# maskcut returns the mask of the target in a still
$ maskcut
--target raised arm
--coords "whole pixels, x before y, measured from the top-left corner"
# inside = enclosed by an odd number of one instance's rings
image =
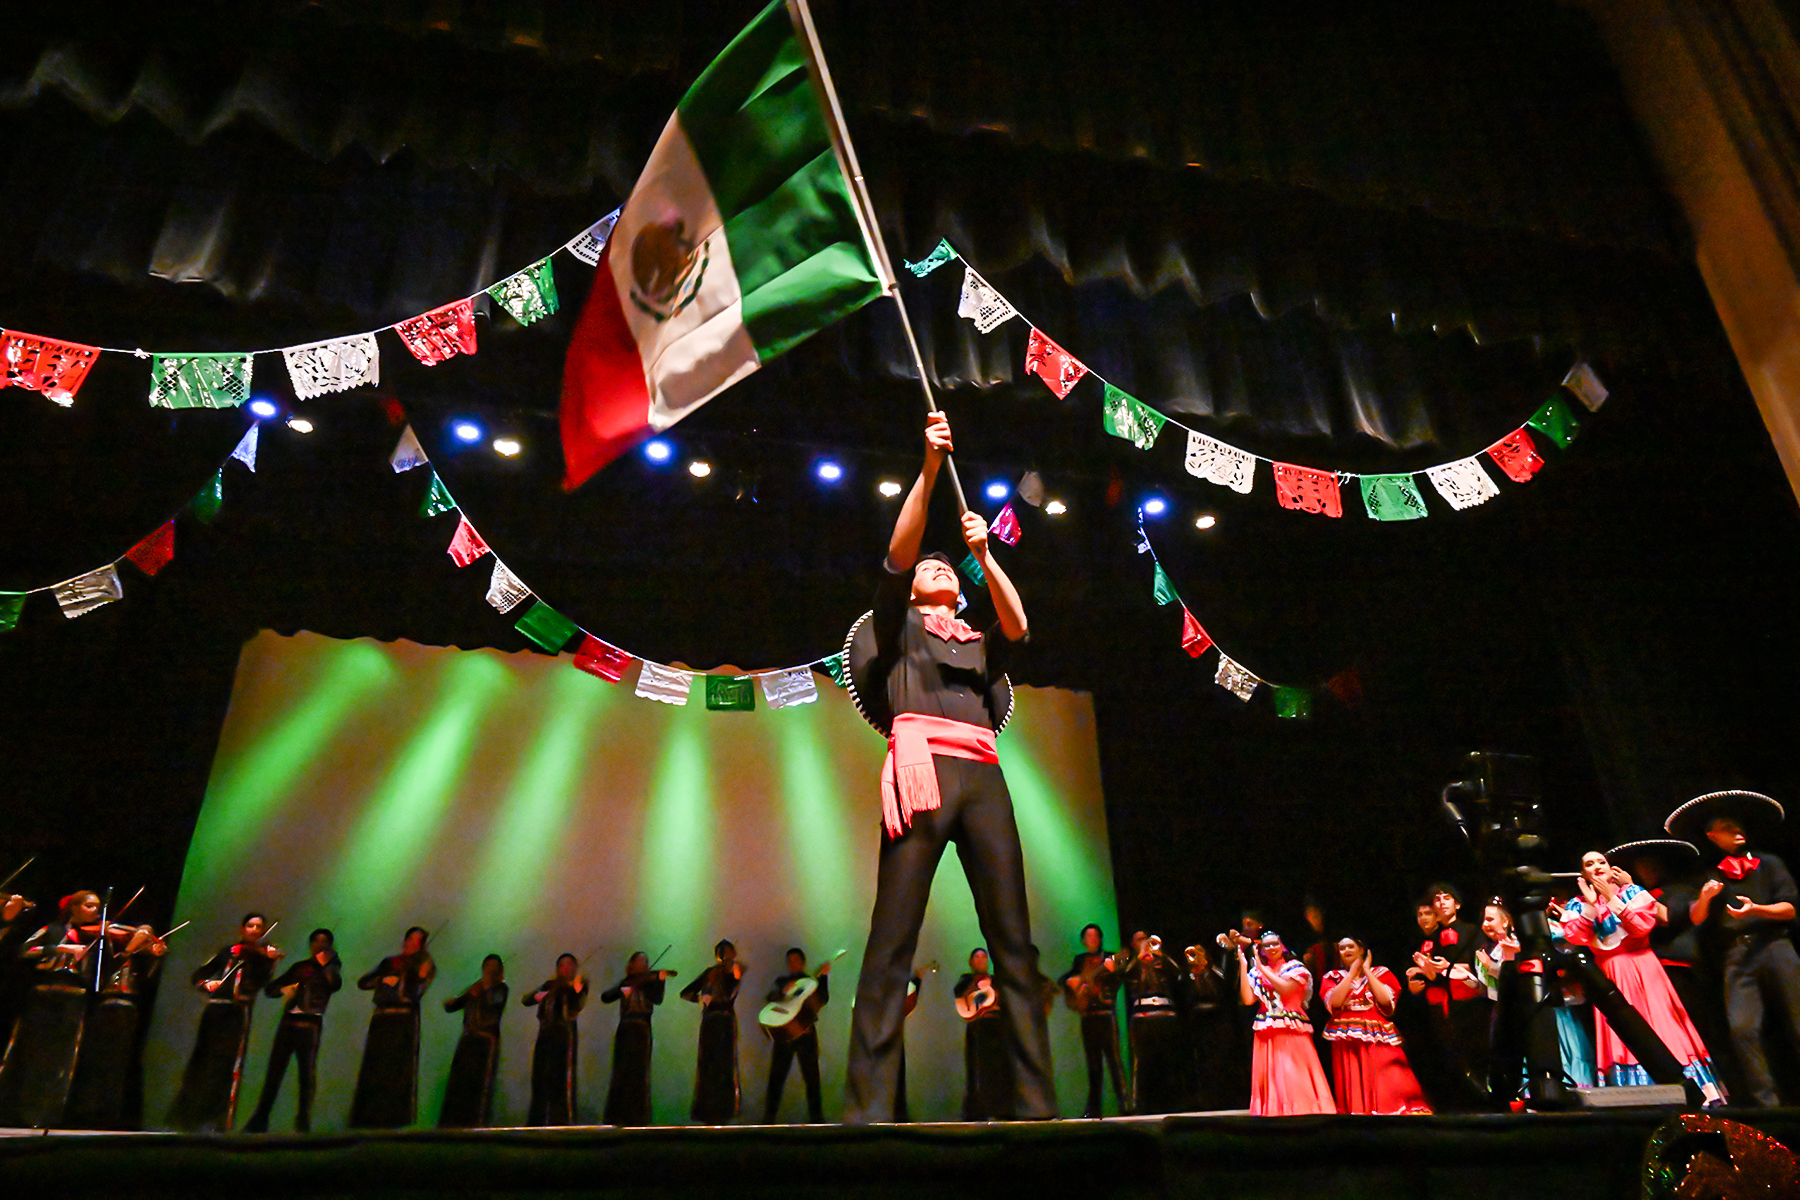
[[[980,514],[970,511],[963,514],[963,535],[972,555],[982,568],[1003,634],[1011,641],[1021,641],[1027,636],[1028,626],[1021,599],[1009,578],[990,554],[987,524]]]
[[[925,430],[926,448],[922,469],[902,504],[890,541],[888,556],[890,568],[902,572],[910,570],[918,560],[933,488],[946,454],[953,449],[948,417],[940,411],[931,413]]]

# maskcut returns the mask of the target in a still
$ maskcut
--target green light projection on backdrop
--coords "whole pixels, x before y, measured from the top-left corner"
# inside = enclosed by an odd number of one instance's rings
[[[705,926],[711,902],[714,838],[714,814],[709,749],[702,725],[713,718],[702,706],[692,704],[674,709],[652,777],[639,864],[640,897],[638,908],[640,947],[654,959],[664,943],[673,942],[678,947],[708,944]],[[661,966],[680,969],[687,956],[673,950]]]
[[[818,703],[783,712],[777,735],[780,748],[781,792],[794,882],[803,911],[821,913],[833,910],[851,890],[850,870],[855,858],[851,850],[848,828],[836,796],[837,783],[820,737]]]

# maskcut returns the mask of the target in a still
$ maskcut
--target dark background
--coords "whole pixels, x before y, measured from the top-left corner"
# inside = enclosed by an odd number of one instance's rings
[[[971,486],[1036,468],[1072,511],[1058,521],[1022,507],[1023,542],[1004,554],[1034,622],[1018,679],[1094,692],[1121,914],[1179,944],[1213,932],[1242,903],[1268,904],[1286,930],[1309,892],[1392,962],[1417,888],[1439,874],[1482,886],[1435,806],[1473,748],[1535,754],[1560,867],[1588,848],[1649,835],[1670,808],[1700,791],[1747,785],[1795,802],[1797,507],[1593,32],[1583,15],[1556,4],[1149,4],[1103,15],[1092,4],[818,4],[817,19],[894,257],[918,258],[947,236],[1030,318],[1103,376],[1197,428],[1269,457],[1346,470],[1406,472],[1476,453],[1522,422],[1584,356],[1614,394],[1534,481],[1459,514],[1426,489],[1429,520],[1375,524],[1349,489],[1342,521],[1279,509],[1265,464],[1248,498],[1187,477],[1179,429],[1146,454],[1101,432],[1097,380],[1059,400],[1021,370],[1023,322],[983,337],[954,316],[960,269],[902,281]],[[527,329],[483,316],[479,354],[425,369],[384,333],[381,387],[305,403],[310,438],[269,423],[255,475],[228,463],[218,520],[178,516],[176,560],[152,581],[123,564],[126,599],[71,623],[41,593],[0,643],[5,864],[40,854],[25,888],[45,902],[76,886],[147,884],[144,919],[169,912],[243,640],[261,628],[520,650],[526,641],[483,602],[487,564],[458,572],[443,554],[456,517],[417,518],[428,474],[389,471],[395,401],[473,521],[522,579],[589,630],[656,661],[781,667],[827,655],[865,604],[893,511],[872,481],[915,470],[922,407],[891,304],[874,304],[766,369],[673,431],[684,458],[660,470],[631,454],[574,495],[562,494],[554,417],[564,344],[592,270],[558,255],[562,313]],[[154,5],[92,21],[70,5],[19,6],[0,51],[0,114],[7,128],[0,325],[102,346],[200,351],[277,347],[371,329],[449,301],[534,261],[619,203],[683,89],[759,5],[724,1],[648,5],[282,2]],[[22,389],[0,393],[0,589],[42,587],[109,562],[187,503],[247,428],[247,413],[151,410],[147,362],[105,355],[68,411]],[[1150,533],[1180,595],[1227,652],[1267,680],[1312,686],[1353,671],[1357,704],[1317,691],[1310,720],[1278,720],[1266,690],[1242,704],[1179,648],[1180,612],[1151,603],[1149,562],[1133,552],[1136,502],[1154,491],[1174,502]],[[518,461],[449,445],[447,421],[469,413],[528,444]],[[292,404],[285,367],[257,358],[255,392]],[[843,486],[822,490],[809,470],[826,453],[850,468]],[[703,483],[679,469],[689,452],[716,463]]]

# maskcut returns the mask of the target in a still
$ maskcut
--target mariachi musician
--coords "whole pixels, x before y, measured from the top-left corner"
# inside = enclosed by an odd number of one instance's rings
[[[265,995],[282,999],[282,1014],[271,1048],[269,1062],[258,1104],[244,1130],[250,1133],[265,1132],[290,1059],[296,1063],[299,1090],[295,1113],[295,1131],[309,1133],[312,1102],[315,1093],[317,1056],[322,1038],[323,1017],[331,997],[342,987],[341,962],[335,950],[332,930],[320,928],[308,935],[308,954],[266,985]]]
[[[555,975],[534,991],[522,997],[522,1005],[537,1008],[539,1028],[533,1052],[531,1097],[527,1120],[529,1126],[562,1126],[575,1124],[577,1078],[578,1016],[588,996],[587,981],[579,972],[579,962],[573,954],[564,953],[556,960]]]
[[[1184,1094],[1179,1013],[1176,1005],[1177,973],[1162,949],[1161,937],[1134,932],[1130,951],[1120,951],[1113,959],[1114,968],[1122,976],[1128,999],[1129,1027],[1133,1066],[1132,1077],[1134,1111],[1142,1115],[1179,1111]]]
[[[740,1092],[738,1053],[738,1029],[735,1006],[744,969],[733,942],[722,938],[715,946],[715,961],[680,992],[681,999],[699,1004],[702,1010],[691,1117],[697,1124],[726,1125],[739,1114]]]
[[[1090,923],[1080,931],[1081,952],[1076,955],[1069,971],[1059,978],[1068,1006],[1079,1015],[1081,1035],[1087,1067],[1088,1089],[1084,1118],[1102,1117],[1102,1068],[1108,1071],[1119,1112],[1127,1114],[1132,1111],[1122,1081],[1116,1013],[1117,973],[1112,969],[1110,953],[1102,949],[1103,931],[1099,925]]]
[[[654,1010],[664,1000],[666,980],[677,973],[670,969],[652,970],[646,953],[638,950],[630,957],[625,978],[601,994],[602,1003],[619,1003],[621,1019],[615,1036],[612,1069],[604,1117],[605,1123],[617,1126],[645,1126],[652,1123],[650,1074],[653,1043],[651,1021]]]
[[[271,927],[261,913],[249,912],[242,918],[239,937],[193,971],[190,982],[206,999],[195,1044],[169,1115],[170,1126],[189,1132],[229,1132],[233,1126],[255,999],[270,977],[273,965],[284,953],[265,939]]]
[[[962,1108],[962,1120],[979,1121],[1002,1117],[1007,1114],[1011,1091],[1007,1073],[1007,1054],[1002,1030],[999,991],[990,970],[989,956],[985,948],[976,947],[969,956],[969,971],[961,976],[953,987],[957,1011],[965,1022],[965,1091]]]
[[[88,1027],[109,1028],[117,1014],[89,1018],[88,1007],[98,976],[104,993],[111,985],[105,972],[129,968],[128,983],[142,977],[134,958],[161,955],[167,948],[148,927],[130,927],[103,920],[101,898],[93,891],[77,891],[60,902],[61,920],[40,928],[23,942],[20,956],[32,973],[31,988],[16,1022],[0,1071],[0,1126],[46,1128],[65,1126],[70,1116],[86,1119],[83,1111],[106,1106],[100,1101],[79,1102],[84,1096],[123,1095],[131,1042],[122,1057],[108,1051],[115,1038],[104,1037],[98,1050],[85,1040]],[[29,905],[21,897],[7,897],[1,913],[16,921]],[[97,1060],[90,1066],[83,1061],[91,1052]],[[136,1009],[132,1008],[132,1033],[135,1037]],[[116,1121],[118,1105],[109,1112]]]
[[[435,963],[427,948],[429,933],[417,925],[406,932],[401,954],[386,957],[358,980],[358,989],[373,992],[374,1005],[348,1122],[350,1128],[400,1128],[411,1124],[416,1116],[421,999],[435,977]]]
[[[463,1012],[463,1030],[454,1053],[439,1122],[439,1128],[485,1128],[491,1122],[500,1040],[500,1022],[509,994],[503,961],[498,954],[490,954],[483,960],[480,980],[443,1001],[445,1012]]]
[[[817,985],[788,1024],[776,1030],[763,1026],[773,1045],[765,1098],[764,1124],[775,1124],[790,1066],[798,1060],[805,1090],[809,1124],[822,1124],[822,1101],[819,1066],[818,1013],[829,1001],[829,975],[832,965],[829,960],[821,966],[815,976],[808,973],[806,954],[802,948],[792,946],[786,953],[787,973],[777,977],[766,998],[771,1003],[783,1002],[799,981],[816,978]]]

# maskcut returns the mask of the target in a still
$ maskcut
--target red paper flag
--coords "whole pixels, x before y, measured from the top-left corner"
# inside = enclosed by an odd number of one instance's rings
[[[95,347],[6,330],[0,332],[0,368],[4,368],[4,384],[38,391],[60,405],[69,406],[100,351]]]
[[[1335,473],[1283,463],[1274,463],[1274,470],[1278,502],[1285,508],[1321,514],[1336,518],[1342,517],[1341,497]]]
[[[1088,371],[1087,367],[1034,327],[1029,337],[1024,366],[1026,372],[1038,374],[1059,398],[1065,397],[1072,388]]]
[[[1191,657],[1197,658],[1213,645],[1213,641],[1187,608],[1183,606],[1182,646]]]
[[[1521,427],[1488,448],[1486,452],[1509,478],[1518,483],[1528,482],[1544,465],[1544,459],[1538,454],[1527,430]]]
[[[1327,682],[1323,687],[1335,696],[1342,703],[1351,708],[1360,704],[1362,699],[1362,688],[1359,675],[1353,666],[1342,671]]]
[[[996,516],[989,528],[990,534],[1010,546],[1017,544],[1021,532],[1017,517],[1009,501]]]
[[[174,553],[175,522],[170,520],[127,552],[125,557],[147,575],[154,576],[171,561]]]
[[[623,651],[584,633],[583,641],[575,656],[574,667],[617,684],[635,658]]]
[[[459,354],[473,354],[477,351],[472,298],[465,298],[396,324],[393,329],[419,361],[429,367]]]
[[[459,524],[451,542],[447,548],[447,552],[458,568],[467,567],[491,550],[465,516],[460,519]]]

